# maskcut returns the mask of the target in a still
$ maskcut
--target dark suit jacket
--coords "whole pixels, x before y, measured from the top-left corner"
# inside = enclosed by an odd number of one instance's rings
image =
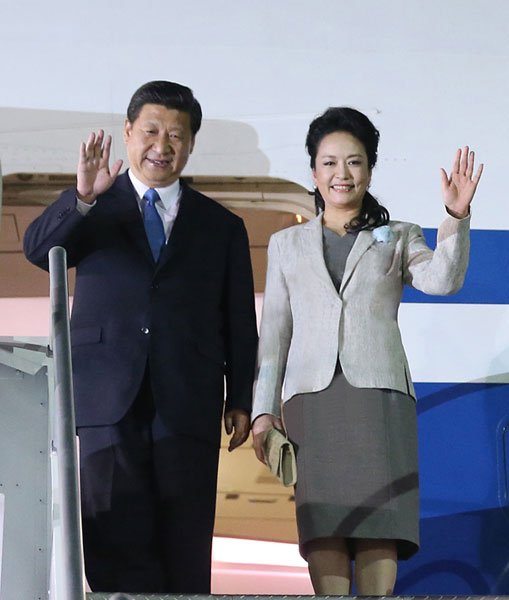
[[[24,244],[25,254],[32,263],[48,270],[48,250],[57,244],[67,249],[69,266],[76,266],[77,274],[71,323],[76,419],[78,426],[114,424],[123,417],[137,394],[148,360],[155,404],[162,417],[174,432],[187,434],[218,443],[224,400],[224,378],[226,374],[226,410],[239,409],[250,411],[257,338],[252,275],[247,235],[242,220],[217,203],[184,184],[179,212],[169,239],[156,266],[151,254],[135,194],[128,176],[126,172],[118,177],[111,188],[98,198],[97,204],[85,218],[76,209],[76,189],[68,190],[26,229]]]

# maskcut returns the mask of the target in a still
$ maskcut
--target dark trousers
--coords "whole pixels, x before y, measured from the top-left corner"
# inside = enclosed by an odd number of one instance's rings
[[[208,442],[185,436],[172,433],[159,417],[153,403],[147,370],[146,377],[135,402],[123,419],[115,425],[79,428],[82,513],[86,576],[93,591],[116,592],[210,594],[211,549],[215,511],[218,456],[218,448]]]

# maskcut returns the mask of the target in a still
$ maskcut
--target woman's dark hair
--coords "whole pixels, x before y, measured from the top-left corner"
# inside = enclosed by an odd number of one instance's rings
[[[161,105],[169,109],[175,109],[190,114],[190,124],[193,136],[197,133],[201,126],[202,114],[201,106],[194,96],[192,90],[187,87],[177,83],[166,81],[152,81],[146,83],[136,90],[131,99],[127,111],[127,118],[131,124],[137,119],[141,110],[145,104],[154,104]]]
[[[320,116],[311,121],[306,139],[306,148],[310,156],[310,167],[315,170],[317,153],[320,142],[326,135],[337,132],[346,132],[351,134],[363,144],[367,155],[369,170],[373,169],[376,163],[379,138],[379,132],[370,120],[362,113],[352,108],[346,107],[330,107]],[[345,225],[349,232],[355,232],[365,229],[371,229],[388,223],[390,219],[388,210],[379,203],[367,190],[363,199],[360,214]],[[325,203],[317,187],[314,192],[316,212],[318,214],[325,209]]]

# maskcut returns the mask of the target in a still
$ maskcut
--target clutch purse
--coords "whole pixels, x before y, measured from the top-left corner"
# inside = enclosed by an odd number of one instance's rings
[[[267,433],[264,443],[264,450],[266,463],[270,470],[280,481],[285,486],[291,486],[295,485],[297,478],[295,450],[292,443],[277,429],[273,428]]]

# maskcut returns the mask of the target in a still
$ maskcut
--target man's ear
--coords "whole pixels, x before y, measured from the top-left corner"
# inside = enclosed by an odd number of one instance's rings
[[[190,148],[189,153],[190,154],[193,152],[195,143],[195,136],[192,136],[190,144]]]
[[[126,118],[124,126],[124,130],[123,137],[125,143],[127,143],[130,137],[132,130],[132,125],[128,119]]]

